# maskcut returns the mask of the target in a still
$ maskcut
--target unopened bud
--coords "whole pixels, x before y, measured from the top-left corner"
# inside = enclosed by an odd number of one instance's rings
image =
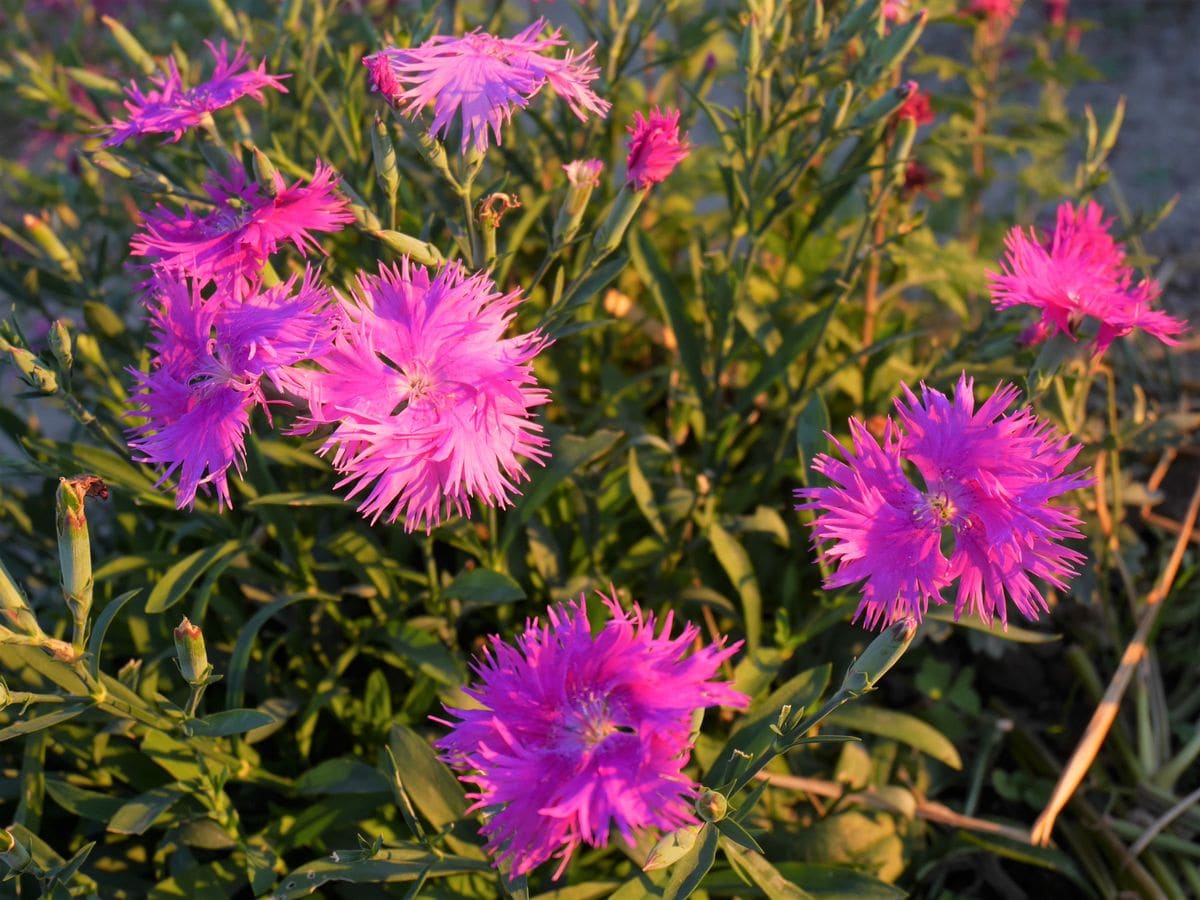
[[[2,562],[0,560],[0,625],[19,631],[31,636],[41,636],[43,633],[25,596]]]
[[[440,266],[445,262],[445,258],[437,248],[432,244],[401,232],[387,229],[378,229],[371,232],[378,238],[386,243],[389,247],[423,265],[432,266]]]
[[[916,618],[910,616],[896,621],[875,638],[860,657],[851,664],[842,683],[842,689],[857,694],[873,689],[885,673],[896,664],[906,651],[915,636],[918,623]]]
[[[76,261],[46,220],[26,213],[23,218],[23,224],[33,239],[68,280],[75,282],[82,282],[82,276]]]
[[[554,228],[554,243],[561,246],[570,242],[577,233],[592,192],[599,184],[599,176],[603,166],[602,162],[596,158],[586,160],[576,160],[563,165],[568,181],[568,191],[557,217]]]
[[[656,843],[650,852],[642,868],[647,872],[666,868],[679,860],[692,848],[700,831],[706,826],[697,824],[683,827],[666,835]]]
[[[158,66],[153,58],[127,29],[119,22],[110,16],[105,15],[100,18],[104,25],[110,29],[122,52],[129,60],[140,68],[143,74],[152,75],[157,72]]]
[[[285,188],[285,181],[267,155],[255,145],[250,144],[252,163],[256,181],[267,195],[277,197]]]
[[[695,802],[696,811],[702,820],[709,822],[716,822],[724,819],[728,811],[728,802],[725,796],[718,791],[704,790]]]
[[[198,685],[206,683],[212,671],[212,667],[208,661],[205,643],[201,628],[191,623],[185,615],[178,627],[173,632],[177,655],[177,661],[182,675],[189,685]]]
[[[899,85],[895,88],[885,92],[883,96],[870,103],[855,116],[851,123],[851,128],[859,128],[868,126],[895,113],[918,89],[918,82],[910,80]]]
[[[85,506],[85,499],[92,496],[107,499],[108,491],[104,481],[95,475],[82,475],[69,479],[61,477],[56,497],[56,524],[60,564],[62,578],[61,583],[64,599],[72,614],[75,627],[73,644],[77,650],[82,647],[93,598],[93,581],[91,552]]]
[[[72,337],[70,333],[68,320],[58,319],[52,325],[49,336],[50,348],[57,362],[64,371],[69,371],[73,365]]]
[[[0,352],[6,353],[12,363],[18,370],[23,381],[32,388],[46,394],[56,393],[60,385],[54,372],[42,366],[37,356],[27,349],[13,345],[4,338],[0,336]]]
[[[399,173],[395,147],[389,133],[387,123],[376,114],[370,136],[378,183],[386,193],[390,203],[394,203],[397,195],[399,183]]]

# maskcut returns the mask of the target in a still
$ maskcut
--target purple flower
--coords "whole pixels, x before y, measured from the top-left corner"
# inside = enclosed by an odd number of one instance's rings
[[[214,173],[204,187],[215,208],[201,217],[188,209],[178,215],[160,206],[145,218],[145,229],[131,239],[131,254],[149,258],[157,269],[191,276],[202,281],[254,281],[264,261],[276,251],[281,242],[290,241],[302,252],[321,249],[311,232],[332,232],[353,220],[346,198],[337,193],[338,173],[318,160],[313,176],[306,186],[298,182],[287,187],[279,173],[274,173],[273,196],[249,179],[242,165],[233,162],[227,179]]]
[[[231,302],[219,289],[206,299],[207,284],[160,272],[153,282],[151,323],[155,334],[149,345],[156,355],[149,372],[131,371],[141,388],[136,398],[140,408],[131,415],[145,417],[145,423],[132,428],[130,444],[138,461],[163,466],[159,484],[178,471],[177,507],[191,507],[200,484],[213,484],[220,506],[231,506],[226,474],[231,465],[240,472],[244,463],[244,440],[251,411],[258,405],[269,413],[261,382],[264,376],[279,386],[284,384],[285,368],[327,348],[328,314],[324,311],[330,297],[309,269],[295,294],[296,276],[265,291]]]
[[[1059,544],[1065,539],[1081,537],[1074,508],[1052,505],[1051,499],[1091,482],[1086,470],[1065,474],[1081,447],[1056,434],[1052,425],[1039,421],[1028,407],[1006,415],[1018,392],[1012,385],[1002,385],[976,411],[972,380],[962,375],[951,398],[922,384],[920,399],[905,385],[896,405],[900,426],[888,419],[881,446],[860,421],[850,418],[852,449],[838,445],[846,461],[819,454],[813,466],[835,486],[797,489],[798,508],[818,511],[812,531],[825,559],[838,568],[824,583],[830,589],[863,582],[862,599],[855,614],[871,629],[910,615],[921,618],[931,601],[943,603],[942,591],[958,578],[955,619],[966,610],[977,613],[986,624],[996,616],[1007,626],[1007,597],[1027,619],[1036,619],[1046,600],[1031,579],[1037,577],[1063,590],[1084,556]],[[905,462],[920,474],[923,486],[914,486],[905,472]]]
[[[307,398],[310,412],[299,430],[304,433],[326,424],[336,425],[320,452],[333,454],[333,465],[344,477],[338,486],[354,485],[349,495],[367,494],[358,509],[373,521],[384,515],[389,523],[403,516],[406,530],[434,527],[452,509],[469,516],[469,498],[478,497],[490,505],[505,506],[526,474],[518,459],[540,461],[549,454],[531,410],[549,401],[548,391],[536,387],[531,360],[546,343],[538,332],[504,338],[520,298],[519,290],[501,296],[485,272],[469,276],[461,265],[454,262],[433,273],[405,258],[399,267],[380,266],[379,277],[360,273],[356,296],[341,303],[341,323],[329,352],[317,360],[324,371],[300,371],[296,391]]]
[[[250,59],[243,46],[239,47],[232,60],[228,59],[228,49],[225,40],[217,47],[205,41],[216,62],[212,78],[190,89],[185,89],[175,59],[169,56],[166,70],[150,80],[156,87],[144,94],[134,81],[125,89],[128,97],[124,104],[130,116],[127,120],[115,119],[108,127],[113,133],[102,145],[107,147],[121,144],[133,136],[155,133],[172,133],[171,142],[178,141],[184,131],[202,123],[211,112],[225,107],[248,95],[261,103],[265,101],[263,90],[269,87],[287,94],[281,82],[287,75],[268,75],[265,70],[265,60],[255,69],[238,71],[249,64]]]
[[[635,111],[633,123],[626,128],[629,133],[627,164],[627,183],[638,190],[644,190],[668,177],[680,161],[687,157],[691,149],[685,134],[681,141],[678,125],[680,113],[677,109],[664,114],[656,107],[647,118]]]
[[[501,126],[510,119],[515,108],[523,108],[547,83],[580,120],[586,121],[589,112],[603,117],[611,106],[587,86],[601,74],[592,61],[595,43],[580,55],[569,49],[561,60],[544,54],[552,48],[566,45],[557,28],[549,37],[538,37],[547,24],[540,18],[513,38],[500,38],[477,30],[459,38],[443,35],[434,36],[415,49],[387,48],[364,58],[372,90],[379,93],[390,103],[414,118],[429,103],[434,104],[434,119],[429,133],[446,137],[455,114],[460,112],[463,153],[471,142],[480,153],[489,145],[489,126],[497,144],[501,143]]]
[[[1107,233],[1111,222],[1103,219],[1103,209],[1091,201],[1075,210],[1068,202],[1059,206],[1055,231],[1047,241],[1039,241],[1036,232],[1013,228],[1006,237],[1007,254],[998,273],[989,273],[993,303],[999,310],[1022,304],[1042,309],[1041,319],[1024,336],[1034,344],[1058,331],[1075,338],[1077,328],[1085,318],[1096,319],[1098,324],[1093,344],[1094,355],[1100,356],[1117,337],[1125,336],[1138,327],[1167,344],[1178,344],[1176,336],[1187,330],[1187,323],[1150,307],[1160,294],[1160,286],[1152,279],[1144,279],[1133,285],[1133,270],[1124,263],[1124,249]]]
[[[477,786],[471,811],[486,810],[489,815],[481,831],[497,865],[508,865],[514,877],[525,874],[555,855],[561,860],[554,877],[560,876],[578,845],[605,846],[612,826],[632,845],[636,828],[673,829],[694,821],[691,806],[697,787],[683,771],[692,749],[693,713],[710,706],[746,707],[750,699],[725,682],[711,680],[741,645],[714,644],[686,656],[700,630],[690,623],[673,639],[673,615],[668,612],[656,636],[654,618],[637,607],[625,614],[614,597],[601,596],[612,617],[596,635],[588,622],[584,597],[572,605],[549,608],[546,626],[531,620],[513,647],[496,636],[474,668],[481,682],[464,691],[484,708],[446,710],[459,720],[445,723],[452,731],[435,743],[449,763],[463,772],[461,779]]]

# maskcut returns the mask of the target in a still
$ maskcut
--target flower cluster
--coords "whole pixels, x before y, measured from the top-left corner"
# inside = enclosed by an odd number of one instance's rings
[[[481,682],[465,691],[480,707],[446,710],[458,721],[444,722],[452,730],[436,744],[463,780],[476,786],[472,811],[487,809],[490,814],[482,830],[497,865],[507,864],[515,877],[525,874],[555,855],[560,861],[554,877],[561,875],[577,846],[605,846],[613,826],[632,845],[636,828],[674,829],[694,821],[691,805],[697,787],[683,771],[691,753],[695,712],[711,706],[746,708],[750,699],[727,683],[713,680],[722,664],[741,646],[718,643],[687,654],[700,632],[690,623],[672,638],[673,617],[669,612],[657,633],[654,618],[636,606],[626,614],[614,598],[600,595],[612,618],[594,635],[583,602],[548,609],[547,624],[530,621],[514,647],[495,637],[474,668]]]
[[[318,360],[321,369],[298,372],[295,390],[306,399],[309,411],[298,430],[304,434],[326,424],[335,426],[320,451],[332,454],[334,467],[344,476],[339,486],[353,485],[350,497],[366,492],[359,510],[373,521],[384,515],[389,523],[403,516],[406,529],[434,526],[449,509],[469,515],[469,498],[478,497],[491,505],[505,506],[525,473],[518,459],[540,460],[547,456],[540,426],[531,419],[531,410],[549,401],[548,392],[537,387],[530,362],[546,342],[536,333],[504,338],[521,295],[516,291],[502,296],[484,272],[469,276],[459,264],[449,264],[434,273],[405,259],[400,266],[380,266],[379,276],[359,274],[355,295],[341,302],[339,327],[331,349]]]
[[[931,602],[942,604],[942,592],[958,579],[954,616],[974,611],[989,625],[996,616],[1006,626],[1008,600],[1027,618],[1035,620],[1047,603],[1032,578],[1040,578],[1062,589],[1084,556],[1058,543],[1079,536],[1074,508],[1053,505],[1050,500],[1091,482],[1086,472],[1066,473],[1079,450],[1026,408],[1008,414],[1018,392],[1004,384],[976,410],[972,380],[962,375],[951,398],[922,384],[920,398],[903,384],[903,397],[895,401],[900,426],[888,419],[881,445],[857,419],[850,419],[851,448],[838,445],[846,462],[821,454],[813,465],[833,486],[797,489],[798,508],[818,511],[812,530],[824,557],[838,568],[826,580],[827,589],[863,583],[862,598],[855,615],[872,628],[909,615],[921,618]],[[905,472],[906,464],[919,472],[924,486],[916,487]]]
[[[1092,201],[1075,208],[1066,202],[1059,207],[1055,230],[1047,239],[1040,241],[1036,232],[1014,227],[1006,237],[1007,252],[999,273],[989,273],[993,304],[1000,310],[1023,304],[1041,309],[1041,319],[1025,333],[1026,342],[1036,343],[1057,332],[1074,338],[1085,320],[1094,320],[1096,328],[1092,343],[1095,356],[1102,355],[1115,339],[1140,328],[1168,345],[1178,343],[1177,336],[1188,328],[1185,322],[1151,307],[1161,292],[1158,283],[1151,278],[1134,282],[1134,271],[1124,263],[1124,248],[1112,238],[1101,208]]]
[[[416,48],[387,48],[364,58],[372,90],[381,94],[389,103],[414,118],[428,104],[434,105],[434,117],[429,133],[446,137],[456,113],[460,116],[462,152],[472,145],[479,153],[487,150],[490,132],[497,144],[501,144],[501,126],[510,120],[515,109],[523,108],[547,83],[579,119],[585,121],[589,113],[603,117],[611,106],[588,86],[599,77],[599,69],[591,63],[595,44],[579,55],[569,49],[562,59],[547,55],[548,50],[566,45],[557,29],[547,37],[540,37],[547,24],[540,18],[512,38],[501,38],[478,30],[459,37],[437,35]]]
[[[219,47],[206,43],[215,60],[214,72],[209,80],[191,88],[185,88],[175,59],[168,58],[166,70],[150,79],[155,87],[145,93],[133,82],[126,89],[128,98],[124,103],[129,115],[126,120],[115,118],[106,129],[113,133],[104,141],[104,147],[119,145],[133,137],[149,134],[172,134],[171,141],[178,141],[185,131],[203,123],[212,112],[229,106],[245,95],[265,103],[264,90],[268,88],[287,93],[281,81],[290,75],[269,75],[265,69],[265,59],[255,68],[248,68],[250,59],[242,45],[230,60],[226,42],[222,41]]]

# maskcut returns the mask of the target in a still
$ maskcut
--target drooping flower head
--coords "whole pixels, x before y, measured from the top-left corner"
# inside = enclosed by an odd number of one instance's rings
[[[569,49],[561,59],[546,55],[547,51],[566,44],[557,28],[547,37],[540,37],[547,23],[540,18],[511,39],[498,37],[477,30],[461,37],[437,35],[416,48],[387,48],[364,58],[372,90],[413,118],[431,102],[435,111],[429,134],[447,136],[456,113],[460,115],[462,152],[471,144],[481,153],[489,146],[489,129],[497,144],[501,144],[501,126],[547,84],[583,122],[590,113],[603,117],[611,106],[588,86],[601,74],[592,63],[595,43],[580,55]]]
[[[531,410],[549,401],[548,391],[536,387],[531,360],[547,342],[537,332],[504,338],[520,298],[519,290],[501,296],[486,273],[469,274],[455,262],[433,273],[405,258],[399,266],[381,266],[378,277],[360,273],[355,294],[341,304],[341,323],[330,351],[318,360],[323,370],[302,372],[296,390],[308,400],[309,414],[299,427],[302,434],[325,424],[336,425],[320,452],[332,454],[334,468],[344,476],[338,486],[354,485],[348,496],[366,495],[358,510],[373,521],[383,515],[391,523],[403,516],[406,530],[436,525],[452,509],[469,516],[469,499],[476,496],[489,505],[507,506],[518,482],[528,477],[519,460],[540,461],[549,454]]]
[[[1009,600],[1029,620],[1048,607],[1034,577],[1063,589],[1084,557],[1060,542],[1081,536],[1074,508],[1051,504],[1052,499],[1091,482],[1086,471],[1066,472],[1081,447],[1056,434],[1051,424],[1040,422],[1029,407],[1008,413],[1018,394],[1012,385],[1002,385],[976,410],[972,380],[962,375],[951,398],[922,384],[920,398],[906,386],[896,402],[899,424],[888,418],[881,445],[857,419],[850,419],[851,448],[838,444],[845,461],[821,454],[813,466],[834,486],[797,489],[798,508],[818,511],[812,533],[825,559],[838,567],[824,584],[827,589],[862,583],[862,599],[854,616],[872,629],[908,615],[922,617],[931,603],[944,604],[942,593],[958,578],[954,617],[973,611],[988,625],[997,616],[1006,627]],[[905,472],[905,463],[917,470],[924,484],[915,486]]]
[[[713,680],[719,668],[741,646],[718,643],[687,655],[700,631],[690,623],[672,638],[673,616],[668,612],[657,635],[654,619],[635,605],[631,613],[623,612],[615,598],[601,596],[612,617],[593,635],[582,596],[576,604],[549,608],[545,626],[533,619],[513,647],[496,636],[474,667],[480,681],[464,691],[484,708],[446,710],[458,720],[436,745],[464,781],[477,785],[472,810],[486,809],[490,814],[481,831],[497,865],[508,866],[514,876],[525,874],[553,856],[561,860],[554,878],[561,874],[579,844],[605,846],[612,826],[632,845],[636,828],[674,829],[694,821],[691,806],[697,787],[683,771],[692,749],[693,712],[711,706],[746,707],[750,699],[727,683]]]
[[[290,241],[302,252],[321,249],[311,232],[334,232],[353,219],[346,198],[337,191],[339,178],[333,169],[319,161],[308,184],[297,182],[288,187],[279,173],[274,173],[273,193],[251,181],[242,165],[232,161],[228,177],[214,173],[204,187],[215,208],[201,216],[187,209],[180,215],[161,207],[146,216],[144,230],[131,239],[132,254],[150,259],[156,269],[193,276],[203,281],[253,280],[265,260],[278,249],[280,242]]]
[[[1092,201],[1075,208],[1066,202],[1059,207],[1054,233],[1043,242],[1032,228],[1028,233],[1016,226],[1006,237],[1007,252],[999,273],[989,273],[993,304],[1000,310],[1021,304],[1042,309],[1041,319],[1025,336],[1033,344],[1057,332],[1076,338],[1079,327],[1086,319],[1095,320],[1094,354],[1099,357],[1115,339],[1140,328],[1166,344],[1178,344],[1177,336],[1187,330],[1187,323],[1151,307],[1161,290],[1154,279],[1144,279],[1134,284],[1134,269],[1124,264],[1124,250],[1109,234],[1110,221],[1104,220],[1102,208]]]
[[[638,190],[643,190],[666,179],[678,164],[689,155],[691,148],[685,134],[681,140],[678,126],[680,115],[679,110],[669,110],[664,114],[656,107],[647,118],[635,111],[632,124],[628,128],[627,183]]]
[[[250,59],[243,46],[239,47],[232,59],[228,59],[228,48],[225,40],[218,46],[205,41],[215,60],[215,69],[209,80],[191,88],[185,88],[174,57],[168,57],[166,70],[150,79],[155,87],[145,94],[135,82],[126,87],[128,98],[124,103],[129,115],[127,121],[115,118],[108,127],[113,133],[102,146],[119,145],[133,136],[149,134],[171,134],[171,142],[178,141],[185,131],[202,123],[212,112],[230,105],[245,96],[250,96],[261,103],[265,101],[264,90],[268,87],[287,94],[281,82],[290,75],[270,75],[265,71],[265,59],[255,68],[238,71],[248,66]]]
[[[229,303],[218,285],[215,294],[203,296],[212,286],[161,272],[153,280],[151,323],[155,333],[149,345],[156,355],[149,372],[131,371],[139,385],[138,410],[131,414],[147,421],[131,429],[130,445],[138,461],[163,466],[159,483],[178,472],[177,507],[191,507],[200,484],[212,484],[220,506],[231,506],[227,478],[230,465],[240,472],[244,463],[244,441],[251,411],[257,406],[267,408],[261,382],[264,376],[279,385],[285,368],[325,349],[330,325],[325,311],[329,298],[310,269],[295,292],[296,276],[265,291]]]

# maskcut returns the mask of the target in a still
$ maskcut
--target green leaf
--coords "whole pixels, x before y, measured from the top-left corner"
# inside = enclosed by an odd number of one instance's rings
[[[295,594],[277,600],[255,613],[246,624],[241,627],[237,641],[226,671],[226,706],[233,708],[239,708],[244,700],[245,678],[251,652],[259,630],[266,621],[291,604],[304,600],[313,600],[322,599],[322,595],[302,594]]]
[[[47,794],[62,808],[85,819],[107,823],[123,804],[121,799],[97,792],[84,789],[63,781],[47,777],[45,784]]]
[[[710,824],[703,827],[693,846],[671,869],[671,876],[664,889],[663,900],[683,900],[694,892],[713,865],[720,836],[720,832]]]
[[[65,705],[49,713],[32,718],[18,721],[0,730],[0,742],[33,734],[72,719],[91,707],[91,702]]]
[[[923,752],[950,767],[957,770],[962,768],[961,759],[955,746],[933,726],[909,714],[873,706],[856,704],[842,707],[830,716],[828,722],[851,731],[861,731],[895,740]]]
[[[630,487],[636,503],[657,536],[664,541],[667,537],[667,530],[658,511],[656,502],[649,482],[640,468],[635,448],[631,446],[628,452],[628,470]]]
[[[345,507],[346,501],[341,497],[328,493],[286,492],[261,495],[248,501],[244,504],[248,507],[280,506],[285,507],[315,507],[332,506]]]
[[[350,757],[342,757],[324,761],[315,767],[306,771],[298,777],[295,783],[295,791],[301,795],[391,793],[391,784],[383,774],[373,767]]]
[[[171,786],[164,786],[147,792],[123,804],[114,814],[107,827],[108,831],[122,834],[141,835],[163,814],[183,797],[183,792]]]
[[[346,882],[356,884],[390,884],[410,882],[422,877],[430,878],[469,873],[493,873],[487,861],[433,853],[422,848],[382,849],[373,858],[339,862],[337,852],[332,858],[319,860],[300,867],[282,879],[272,895],[280,900],[297,900],[308,897],[324,885],[334,882]]]
[[[145,610],[148,614],[160,613],[170,608],[182,600],[200,577],[210,568],[224,560],[232,561],[231,557],[241,549],[241,541],[230,540],[193,553],[170,568],[152,590],[147,602]]]
[[[811,896],[790,881],[758,852],[745,849],[727,837],[723,836],[720,843],[730,862],[760,888],[769,900],[805,900]]]
[[[619,431],[601,429],[585,437],[563,433],[555,434],[549,429],[553,455],[544,468],[532,470],[530,482],[516,502],[516,508],[505,517],[500,542],[500,548],[502,552],[507,550],[511,543],[540,506],[550,497],[555,488],[585,464],[609,451],[624,434]]]
[[[187,723],[193,735],[209,737],[223,737],[246,732],[275,723],[275,719],[267,713],[252,709],[233,709],[220,712]]]
[[[477,568],[459,574],[443,591],[443,596],[481,605],[500,605],[514,602],[524,599],[526,594],[519,584],[508,575],[483,568]]]
[[[808,484],[808,474],[815,456],[827,448],[829,440],[826,434],[830,427],[829,413],[823,398],[819,392],[814,390],[797,418],[795,429],[802,481]]]
[[[815,900],[899,900],[907,896],[906,892],[865,873],[833,865],[795,862],[778,862],[774,867],[778,873],[792,883],[801,886],[804,892]],[[745,883],[735,872],[723,871],[711,875],[706,885],[713,895],[745,894]]]
[[[741,598],[743,619],[747,645],[750,653],[757,649],[761,641],[762,619],[762,601],[761,594],[749,555],[740,542],[714,520],[709,529],[709,539],[718,560]]]
[[[946,607],[934,607],[927,612],[926,617],[932,619],[983,633],[1001,640],[1011,641],[1017,643],[1038,644],[1051,643],[1062,640],[1062,636],[1054,633],[1040,632],[1014,625],[998,629],[988,626],[974,616],[967,616],[955,621],[953,611]]]
[[[135,589],[122,594],[107,604],[96,620],[88,640],[86,650],[88,657],[87,666],[93,679],[98,680],[100,676],[100,654],[107,631],[115,617],[129,600],[139,593],[141,589]]]
[[[678,287],[677,279],[668,272],[653,242],[647,233],[639,229],[629,243],[631,258],[640,278],[650,289],[676,338],[680,362],[703,406],[709,391],[709,384],[702,367],[702,353],[696,330],[686,314],[684,302]]]
[[[429,744],[413,730],[405,726],[397,725],[391,729],[389,743],[395,758],[402,768],[405,780],[405,787],[416,808],[437,830],[465,818],[467,804],[461,784],[438,758]]]

